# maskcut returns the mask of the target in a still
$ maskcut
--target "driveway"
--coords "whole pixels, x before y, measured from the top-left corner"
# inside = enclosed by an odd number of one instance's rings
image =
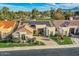
[[[79,38],[70,37],[72,38],[70,39],[74,42],[72,43],[75,44],[79,45]]]
[[[37,36],[36,39],[45,43],[46,46],[54,46],[58,45],[54,40],[50,39],[47,37],[45,37]]]

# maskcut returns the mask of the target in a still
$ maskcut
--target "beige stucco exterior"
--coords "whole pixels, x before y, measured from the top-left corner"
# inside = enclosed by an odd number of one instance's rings
[[[50,34],[55,35],[55,27],[46,27],[46,36],[50,36]]]
[[[55,34],[55,27],[51,27],[44,25],[36,25],[36,30],[38,33],[38,29],[43,29],[44,31],[43,30],[44,36],[50,36],[50,34],[56,35]]]
[[[69,31],[72,27],[73,28],[75,29],[74,32],[74,34],[77,28],[79,28],[78,26],[69,26],[67,27],[59,27],[59,32],[64,35],[69,36]]]
[[[33,35],[31,34],[27,34],[27,32],[20,32],[20,38],[23,33],[26,37],[30,38],[33,38]]]
[[[61,35],[62,34],[68,36],[69,34],[69,27],[59,27],[59,31]]]
[[[36,29],[41,28],[45,28],[47,26],[45,25],[36,25]]]

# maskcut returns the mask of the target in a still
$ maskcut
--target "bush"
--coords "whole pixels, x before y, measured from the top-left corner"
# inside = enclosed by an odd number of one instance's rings
[[[5,40],[0,40],[0,43],[4,43],[13,42],[12,40],[8,39],[3,39]]]
[[[20,43],[20,39],[13,39],[12,42],[15,43]]]
[[[44,43],[40,41],[37,41],[36,38],[31,38],[33,39],[28,39],[27,43],[29,44],[27,45],[44,45]]]
[[[2,39],[4,40],[0,40],[0,43],[19,43],[21,41],[18,39]]]
[[[36,45],[46,45],[44,43],[40,41],[37,41],[33,43]]]

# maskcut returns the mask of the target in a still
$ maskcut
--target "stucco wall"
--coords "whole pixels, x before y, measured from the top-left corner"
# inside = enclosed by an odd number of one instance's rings
[[[41,28],[45,28],[47,26],[45,25],[36,25],[36,29]]]
[[[66,27],[59,27],[59,30],[61,34],[68,36],[69,34],[70,27],[71,28],[75,28],[76,31],[76,27],[77,28],[79,27],[77,26],[70,26]],[[66,34],[66,32],[67,32],[67,33]],[[75,31],[74,31],[74,32],[75,32]]]
[[[59,28],[60,34],[62,34],[68,36],[69,34],[69,27],[61,27]]]
[[[55,27],[46,27],[46,35],[49,36],[50,36],[50,34],[56,35],[55,34]]]

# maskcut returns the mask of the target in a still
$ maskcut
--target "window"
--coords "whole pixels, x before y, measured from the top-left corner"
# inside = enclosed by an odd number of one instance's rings
[[[22,34],[21,37],[22,40],[26,40],[25,35],[26,34]]]

